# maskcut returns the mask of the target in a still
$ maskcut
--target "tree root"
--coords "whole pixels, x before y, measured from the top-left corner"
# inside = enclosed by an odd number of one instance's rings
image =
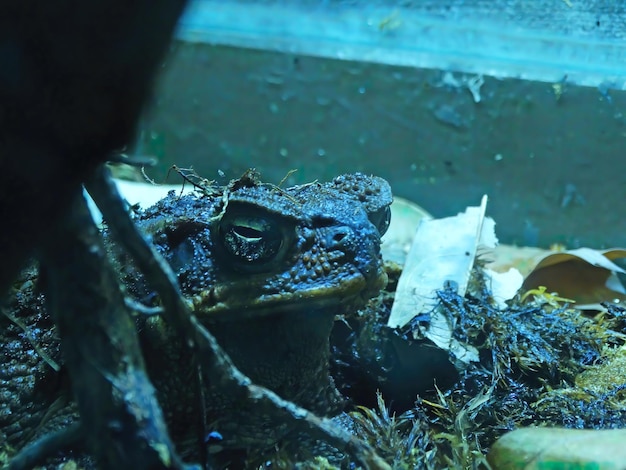
[[[77,193],[71,208],[65,218],[57,221],[50,230],[51,234],[42,248],[41,267],[46,276],[46,306],[54,320],[60,337],[62,350],[78,406],[87,450],[93,454],[101,468],[166,469],[181,469],[186,468],[176,453],[167,432],[163,416],[155,395],[155,391],[145,371],[135,325],[125,304],[116,273],[108,259],[101,235],[81,194]]]
[[[80,423],[75,423],[65,428],[55,432],[51,432],[20,450],[11,460],[8,466],[8,470],[26,470],[34,468],[37,465],[41,464],[49,457],[61,451],[72,448],[74,449],[83,442],[83,431]]]

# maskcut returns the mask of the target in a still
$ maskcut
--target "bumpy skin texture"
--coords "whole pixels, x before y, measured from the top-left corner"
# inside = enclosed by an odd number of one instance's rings
[[[203,193],[183,196],[173,193],[138,216],[137,222],[172,266],[178,276],[183,293],[193,306],[196,316],[211,330],[239,368],[255,382],[273,390],[281,396],[319,414],[330,415],[340,410],[341,400],[329,374],[329,337],[335,316],[361,307],[386,284],[380,253],[380,237],[387,227],[391,194],[388,184],[383,179],[358,174],[341,176],[328,183],[316,183],[285,189],[259,182],[255,174],[250,172],[225,187],[205,186]],[[269,446],[284,436],[287,430],[280,420],[236,402],[220,392],[219,384],[206,383],[199,377],[192,353],[185,348],[158,316],[137,321],[146,364],[157,389],[174,439],[194,450],[207,432],[218,431],[223,438],[219,447],[245,448]],[[122,280],[130,296],[147,305],[158,305],[159,301],[125,256],[112,247]],[[20,401],[25,404],[27,395],[39,389],[37,383],[53,372],[40,364],[33,369],[37,375],[28,378],[27,391],[21,393]],[[11,416],[3,415],[4,425],[16,426],[18,416],[30,413],[12,404]],[[30,343],[23,337],[19,348],[14,344],[2,350],[9,355],[24,354]],[[8,396],[19,391],[19,382],[8,381],[12,388],[0,391]],[[15,316],[28,316],[32,310],[22,309]],[[26,357],[39,356],[31,349]],[[12,331],[19,336],[14,324]]]
[[[196,315],[212,331],[238,367],[256,383],[268,387],[283,397],[319,414],[327,415],[338,411],[341,401],[328,372],[330,333],[335,315],[360,308],[386,284],[379,248],[381,232],[387,229],[391,190],[384,180],[359,174],[341,176],[328,183],[317,183],[286,189],[259,183],[254,174],[248,174],[225,188],[209,187],[204,197],[171,195],[141,215],[139,223],[177,273],[183,291],[193,304]],[[202,429],[197,412],[198,394],[193,388],[195,367],[160,321],[147,321],[142,336],[146,360],[157,389],[169,391],[165,412],[176,430]],[[219,446],[246,447],[269,445],[288,431],[270,416],[257,413],[221,394],[219,388],[207,384],[204,402],[208,413],[205,430],[218,430],[223,438]],[[152,303],[151,291],[140,283],[133,270],[125,274],[125,282],[141,302]],[[163,368],[163,351],[178,358],[178,364],[188,364],[175,370]]]
[[[10,444],[18,446],[36,435],[48,411],[62,407],[67,403],[68,391],[67,381],[64,374],[59,368],[61,357],[58,338],[52,320],[45,311],[43,295],[37,293],[35,273],[32,269],[24,273],[18,284],[13,303],[10,308],[4,309],[8,316],[0,314],[0,431]],[[34,348],[34,344],[38,345],[39,351]],[[46,360],[42,359],[42,354],[46,355]]]

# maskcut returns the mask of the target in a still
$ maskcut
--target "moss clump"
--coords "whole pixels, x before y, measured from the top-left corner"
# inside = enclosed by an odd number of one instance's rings
[[[626,323],[626,310],[614,305],[607,305],[604,313],[593,316],[586,315],[564,303],[545,301],[538,295],[533,302],[512,301],[506,310],[497,308],[485,283],[477,279],[472,293],[460,297],[452,287],[438,292],[438,311],[443,312],[454,326],[453,338],[479,351],[479,360],[460,369],[454,385],[439,389],[433,381],[429,390],[420,393],[413,406],[403,410],[395,406],[394,390],[387,379],[398,364],[398,359],[388,352],[380,357],[377,373],[388,368],[388,377],[379,377],[379,384],[368,384],[385,390],[386,404],[378,393],[375,405],[359,406],[353,414],[356,435],[368,441],[395,468],[487,468],[485,454],[494,441],[504,433],[522,426],[540,425],[595,429],[626,427],[626,353],[623,330]],[[341,318],[353,328],[354,344],[363,344],[363,335],[371,335],[371,331],[383,332],[385,345],[400,340],[415,344],[413,330],[419,325],[415,322],[403,331],[385,332],[389,298],[387,293],[382,296],[378,311],[362,311],[354,318]],[[418,322],[428,322],[429,314],[416,316]],[[378,325],[377,329],[371,326],[372,318]],[[388,410],[390,405],[397,414]]]

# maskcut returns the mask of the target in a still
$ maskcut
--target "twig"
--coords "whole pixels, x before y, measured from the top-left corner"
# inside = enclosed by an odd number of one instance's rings
[[[298,171],[298,169],[290,169],[287,173],[281,180],[278,184],[278,187],[281,187],[283,184],[290,176]]]
[[[20,450],[11,460],[8,466],[8,470],[26,470],[31,469],[45,461],[45,459],[62,450],[74,448],[83,442],[84,432],[80,423],[74,423],[63,429],[47,434],[39,439]]]
[[[115,237],[133,258],[142,273],[159,294],[164,308],[164,318],[176,329],[186,345],[197,352],[197,357],[204,372],[211,382],[241,399],[253,401],[261,414],[263,409],[281,411],[287,419],[306,430],[309,434],[325,441],[340,450],[346,451],[356,459],[367,469],[390,469],[389,465],[384,462],[369,445],[337,426],[328,419],[321,419],[305,409],[283,399],[268,389],[252,384],[249,378],[238,370],[210,332],[200,324],[190,310],[181,293],[175,275],[165,260],[146,240],[125,211],[123,202],[106,168],[101,167],[86,184],[87,189],[102,213]]]
[[[110,163],[121,164],[125,164],[131,166],[140,168],[149,167],[153,167],[157,164],[158,160],[154,157],[150,156],[136,155],[130,156],[124,153],[112,154],[114,155],[109,156],[108,161]]]
[[[201,177],[197,174],[193,168],[181,168],[176,165],[172,165],[168,171],[166,176],[166,180],[168,179],[171,171],[176,171],[183,180],[183,191],[185,182],[189,183],[195,189],[205,194],[210,194],[209,189],[213,182]],[[181,192],[182,195],[182,189]]]
[[[128,314],[116,273],[109,262],[102,237],[81,194],[78,190],[68,215],[54,224],[41,252],[41,268],[47,277],[45,294],[47,308],[54,320],[60,339],[66,366],[69,373],[83,428],[85,444],[97,460],[100,468],[167,469],[181,469],[186,468],[175,451],[156,398],[155,391],[145,372],[135,324]],[[124,205],[120,199],[120,206],[125,213]]]
[[[61,368],[55,360],[50,357],[44,349],[40,347],[36,339],[35,339],[27,325],[24,324],[21,320],[16,317],[10,312],[5,309],[0,307],[0,312],[23,331],[24,335],[33,347],[37,353],[55,372],[59,372]]]
[[[124,302],[127,308],[137,315],[146,316],[157,316],[163,313],[163,307],[149,307],[128,297],[124,297]]]

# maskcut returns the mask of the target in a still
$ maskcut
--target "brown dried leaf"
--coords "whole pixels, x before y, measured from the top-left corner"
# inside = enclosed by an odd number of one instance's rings
[[[604,250],[595,250],[588,248],[579,248],[579,249],[550,254],[541,259],[523,283],[522,290],[525,291],[545,286],[548,292],[557,292],[559,296],[573,299],[579,304],[589,304],[607,301],[626,301],[626,290],[616,277],[616,273],[626,273],[626,272],[610,260],[626,257],[626,250],[619,248]]]

